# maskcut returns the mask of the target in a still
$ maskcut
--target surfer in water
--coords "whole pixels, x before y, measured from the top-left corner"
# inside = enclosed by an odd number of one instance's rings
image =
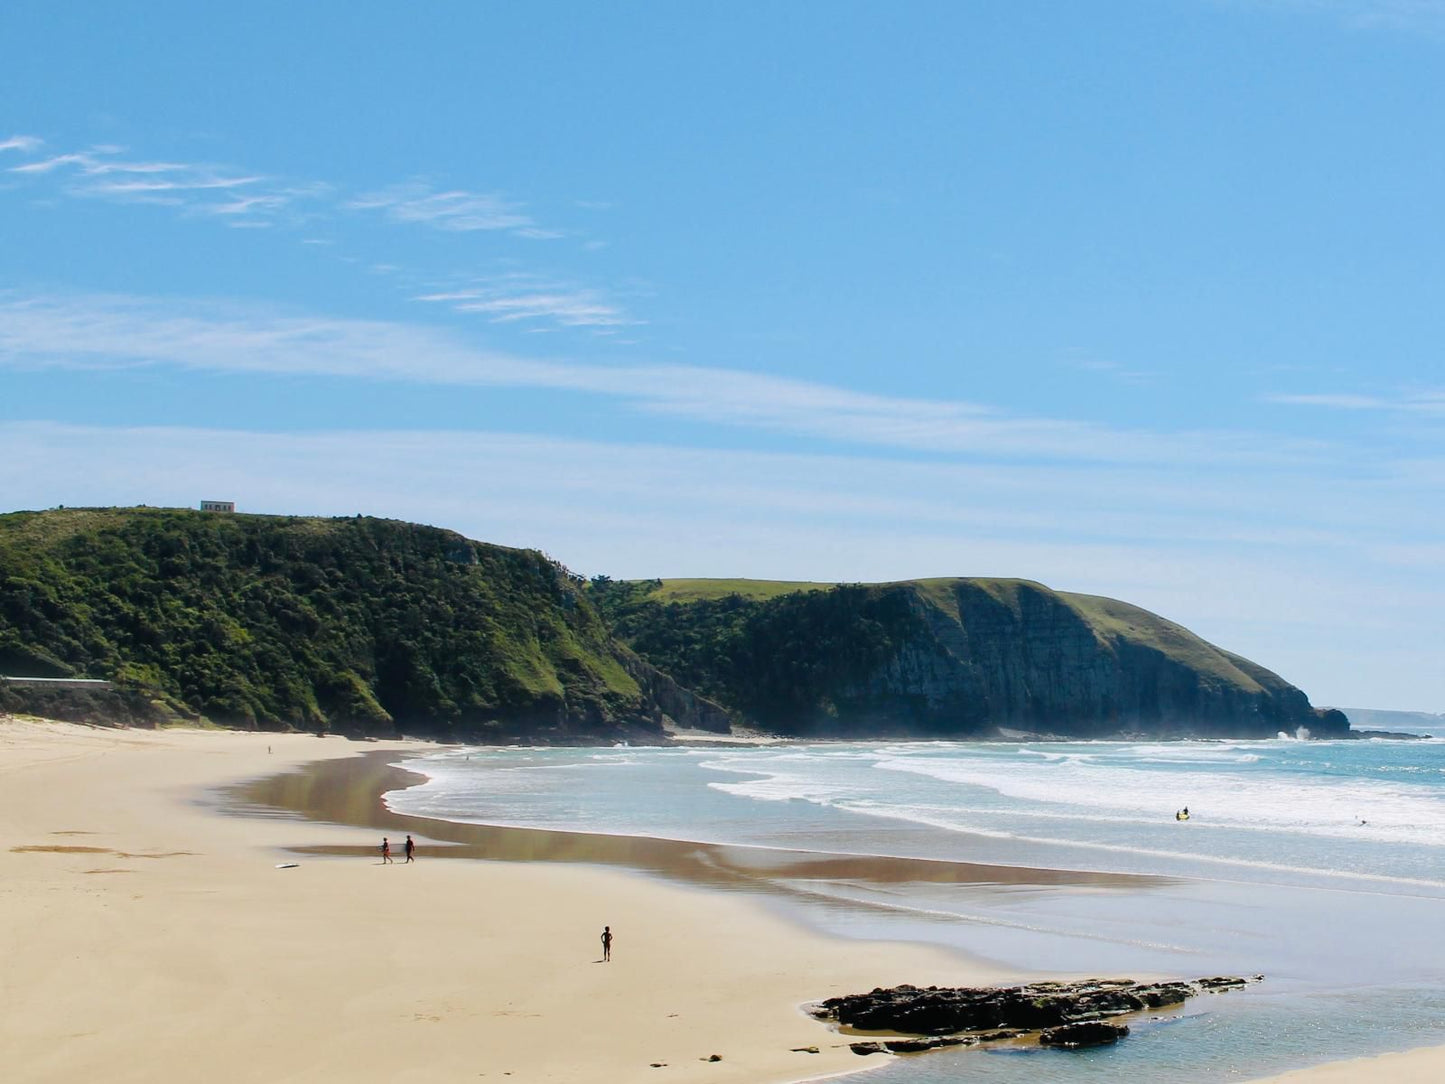
[[[1184,821],[1190,819],[1190,813],[1188,807],[1186,806],[1176,813],[1176,821]]]

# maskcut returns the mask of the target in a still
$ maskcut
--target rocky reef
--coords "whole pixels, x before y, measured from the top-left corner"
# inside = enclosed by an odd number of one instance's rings
[[[1129,1032],[1128,1026],[1110,1023],[1110,1018],[1179,1005],[1195,995],[1238,989],[1263,977],[1216,976],[1186,981],[1142,983],[1127,979],[1092,979],[1074,982],[1044,982],[1008,987],[918,987],[905,985],[827,999],[813,1007],[811,1015],[853,1031],[891,1032],[919,1038],[889,1038],[850,1044],[855,1053],[910,1053],[1019,1038],[1038,1031],[1040,1044],[1072,1049],[1115,1042]]]

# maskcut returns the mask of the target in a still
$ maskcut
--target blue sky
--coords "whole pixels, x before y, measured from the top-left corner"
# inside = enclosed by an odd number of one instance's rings
[[[86,504],[194,504],[205,495],[260,512],[387,515],[443,525],[487,541],[540,548],[583,573],[870,581],[939,575],[1007,575],[1138,602],[1276,670],[1324,704],[1444,711],[1445,389],[1440,315],[1445,273],[1445,0],[1137,0],[998,3],[589,4],[6,4],[0,19],[0,510]]]

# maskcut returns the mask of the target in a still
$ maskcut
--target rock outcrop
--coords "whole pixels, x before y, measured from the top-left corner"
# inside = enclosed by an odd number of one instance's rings
[[[811,1009],[814,1016],[854,1031],[893,1032],[925,1039],[882,1039],[851,1044],[855,1053],[905,1053],[1012,1038],[1038,1030],[1043,1044],[1071,1048],[1110,1042],[1128,1034],[1128,1028],[1104,1022],[1109,1018],[1178,1005],[1195,995],[1241,988],[1262,975],[1250,980],[1229,976],[1143,984],[1130,980],[1093,979],[1079,982],[1045,982],[1009,987],[919,987],[905,985],[827,999]]]
[[[1129,1034],[1129,1028],[1125,1025],[1118,1025],[1100,1021],[1088,1021],[1063,1026],[1042,1032],[1039,1039],[1041,1045],[1070,1049],[1075,1049],[1112,1044]]]

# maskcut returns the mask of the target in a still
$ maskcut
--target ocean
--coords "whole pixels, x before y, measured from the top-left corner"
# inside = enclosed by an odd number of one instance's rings
[[[1111,977],[1265,975],[1245,991],[1195,998],[1184,1009],[1141,1021],[1119,1046],[1080,1054],[1013,1046],[891,1058],[867,1078],[879,1084],[929,1084],[967,1077],[998,1082],[1100,1080],[1141,1071],[1162,1082],[1244,1079],[1327,1060],[1445,1042],[1445,740],[1308,741],[1283,736],[1269,741],[1073,742],[835,742],[746,747],[459,749],[405,762],[428,781],[386,796],[394,812],[470,823],[657,838],[791,852],[895,857],[1141,876],[1080,884],[1019,883],[1003,875],[994,883],[799,875],[796,864],[783,862],[762,902],[838,937],[933,942],[1020,970]]]

